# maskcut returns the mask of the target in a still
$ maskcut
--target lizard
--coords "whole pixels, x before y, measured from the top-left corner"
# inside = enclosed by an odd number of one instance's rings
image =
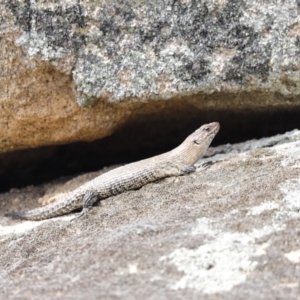
[[[4,215],[6,216],[19,219],[32,220],[40,220],[47,219],[70,213],[75,210],[82,208],[82,210],[77,217],[85,216],[96,201],[100,199],[104,199],[132,189],[137,189],[151,182],[170,176],[179,176],[192,173],[196,170],[194,165],[206,151],[216,134],[218,133],[220,126],[218,122],[213,122],[202,126],[186,138],[179,146],[168,152],[153,157],[128,164],[114,169],[98,176],[70,192],[55,202],[45,206],[21,212],[9,212]]]

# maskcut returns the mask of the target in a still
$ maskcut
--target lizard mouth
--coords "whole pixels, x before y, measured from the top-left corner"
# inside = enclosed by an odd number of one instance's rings
[[[212,133],[217,133],[218,132],[220,128],[220,124],[217,122],[213,122],[215,123],[211,123],[213,124],[213,128]]]

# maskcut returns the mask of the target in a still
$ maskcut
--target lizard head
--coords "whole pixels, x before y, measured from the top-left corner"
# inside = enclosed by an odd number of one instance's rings
[[[202,126],[188,137],[188,139],[190,139],[196,147],[202,147],[207,145],[207,147],[208,147],[215,136],[218,133],[220,126],[218,122],[214,122],[212,123],[206,124]]]
[[[202,157],[206,151],[215,136],[219,132],[220,125],[217,121],[212,123],[206,124],[202,126],[190,135],[186,139],[178,148],[175,153],[181,153],[182,161],[185,165],[192,165]]]

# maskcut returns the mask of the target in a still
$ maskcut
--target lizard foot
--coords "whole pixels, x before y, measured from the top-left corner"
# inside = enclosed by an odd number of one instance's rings
[[[181,172],[182,170],[183,174],[188,174],[192,173],[196,171],[196,168],[193,166],[185,165],[187,166],[182,167]]]

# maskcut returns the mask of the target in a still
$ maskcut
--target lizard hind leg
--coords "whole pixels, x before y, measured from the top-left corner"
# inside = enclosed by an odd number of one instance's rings
[[[92,190],[88,190],[84,195],[83,200],[83,207],[82,211],[72,220],[79,218],[80,218],[88,214],[88,213],[92,208],[93,204],[97,201],[98,196],[96,192]]]

